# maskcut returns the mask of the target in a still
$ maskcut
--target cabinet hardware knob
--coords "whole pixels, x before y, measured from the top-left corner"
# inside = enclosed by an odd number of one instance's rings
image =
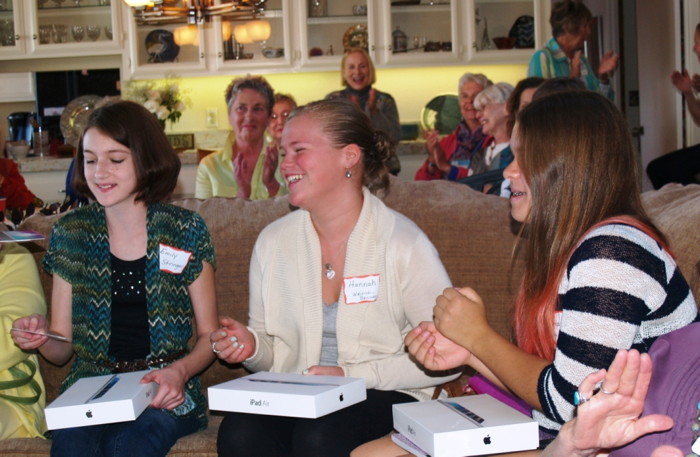
[[[32,37],[33,40],[36,40],[37,39],[37,35],[35,34],[33,34]]]
[[[371,48],[372,51],[375,51],[375,45],[372,45]]]
[[[393,51],[393,47],[392,45],[388,45],[387,49],[390,51]]]
[[[221,58],[222,56],[222,52],[218,52],[218,57]]]
[[[20,39],[20,35],[16,34],[18,35],[15,35],[15,41],[19,41]]]
[[[201,53],[200,54],[200,59],[204,59],[205,56],[203,52]]]

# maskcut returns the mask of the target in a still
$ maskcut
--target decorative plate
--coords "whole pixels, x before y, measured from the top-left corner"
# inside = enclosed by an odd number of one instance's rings
[[[61,131],[67,143],[77,148],[84,128],[90,115],[98,102],[102,100],[102,97],[95,95],[84,95],[76,98],[69,102],[64,109],[61,115],[60,122]]]
[[[453,132],[461,120],[461,113],[459,105],[459,100],[457,95],[447,93],[438,95],[429,101],[423,109],[421,114],[420,121],[421,126],[424,131],[431,130],[436,130],[441,134],[448,134]]]
[[[357,24],[352,26],[348,28],[343,37],[343,46],[346,51],[354,47],[364,48],[362,49],[368,50],[368,35],[367,26],[361,24]]]
[[[152,31],[146,36],[145,43],[145,47],[149,56],[148,63],[154,63],[173,62],[179,54],[180,46],[175,43],[173,33],[167,30],[157,29]]]

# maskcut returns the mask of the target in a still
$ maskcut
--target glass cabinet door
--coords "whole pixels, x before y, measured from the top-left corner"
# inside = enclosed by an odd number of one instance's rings
[[[24,41],[20,33],[21,29],[21,12],[19,11],[20,5],[11,0],[0,0],[0,57],[5,56],[12,56],[24,53]]]
[[[132,13],[131,9],[124,5],[124,16],[128,24],[130,52],[130,59],[123,66],[127,73],[127,77],[162,77],[168,73],[183,74],[200,72],[206,69],[205,36],[214,25],[210,22],[206,22],[199,25],[188,25],[184,23],[158,23],[138,24]],[[174,6],[184,6],[184,0],[178,0]]]
[[[382,56],[381,63],[401,65],[411,64],[428,65],[457,63],[464,51],[463,40],[460,36],[459,17],[459,0],[382,0],[381,5],[383,21],[379,54]]]
[[[252,21],[229,21],[217,19],[213,27],[213,35],[212,40],[215,44],[216,68],[219,69],[223,68],[232,70],[252,68],[256,69],[265,68],[291,68],[292,54],[290,39],[290,0],[267,0],[265,11],[259,19],[265,22],[256,24]],[[240,27],[261,27],[268,30],[269,36],[266,40],[257,39],[253,41],[244,37],[239,33],[235,33]],[[244,35],[248,35],[247,31]]]
[[[471,58],[481,61],[498,61],[503,62],[505,58],[510,61],[526,63],[537,48],[541,47],[544,43],[542,21],[544,14],[541,10],[543,2],[536,0],[473,0],[470,4],[468,23],[471,24],[469,38]]]
[[[120,0],[34,0],[30,8],[28,26],[31,30],[32,52],[65,55],[81,55],[96,54],[103,50],[116,50],[118,46],[115,36],[115,16],[112,3]]]
[[[303,9],[298,16],[300,21],[299,28],[307,33],[300,34],[299,53],[295,58],[303,66],[319,68],[337,69],[344,51],[352,47],[363,47],[369,51],[374,60],[373,39],[375,33],[373,26],[373,18],[374,12],[367,0],[297,0]]]

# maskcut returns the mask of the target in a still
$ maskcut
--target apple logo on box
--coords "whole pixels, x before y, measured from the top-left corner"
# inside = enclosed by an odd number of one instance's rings
[[[92,412],[90,411],[92,410],[88,410],[85,414],[87,418],[92,418],[93,416]]]
[[[344,398],[343,393],[340,393],[339,397],[339,401],[342,402],[344,401]]]
[[[489,445],[491,444],[491,440],[490,435],[486,435],[488,436],[484,437],[483,441],[485,445]]]

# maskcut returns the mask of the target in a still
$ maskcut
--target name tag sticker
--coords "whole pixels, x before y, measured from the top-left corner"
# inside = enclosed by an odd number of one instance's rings
[[[377,300],[379,294],[380,280],[380,274],[373,274],[371,275],[348,277],[344,278],[344,286],[345,304],[357,304],[373,302]]]
[[[170,273],[177,274],[181,274],[184,269],[187,265],[192,255],[191,252],[175,248],[161,243],[159,246],[159,256],[160,270]]]

